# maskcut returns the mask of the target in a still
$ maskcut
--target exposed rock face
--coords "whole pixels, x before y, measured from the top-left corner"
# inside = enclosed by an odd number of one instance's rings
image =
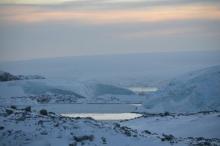
[[[1,71],[0,72],[0,81],[7,81],[18,80],[22,80],[37,79],[44,79],[46,78],[38,75],[26,75],[28,76],[20,75],[15,76],[17,75],[13,75],[7,72]]]
[[[0,81],[8,81],[15,80],[19,80],[19,78],[18,77],[6,72],[0,71]]]

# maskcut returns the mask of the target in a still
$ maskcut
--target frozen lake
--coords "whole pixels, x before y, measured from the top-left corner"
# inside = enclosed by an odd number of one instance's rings
[[[155,92],[159,89],[155,87],[129,87],[128,89],[134,92],[139,93],[143,92],[144,93],[151,92]]]
[[[131,113],[134,112],[137,108],[138,107],[142,105],[140,104],[43,104],[39,105],[36,105],[32,107],[33,109],[38,110],[42,109],[46,109],[51,112],[54,112],[60,114],[64,116],[71,117],[90,117],[97,120],[124,120],[136,118],[141,116],[141,114]]]
[[[127,120],[132,119],[143,116],[141,114],[133,113],[70,113],[68,114],[61,114],[62,116],[71,117],[91,117],[96,120],[104,120],[108,121],[115,120]]]

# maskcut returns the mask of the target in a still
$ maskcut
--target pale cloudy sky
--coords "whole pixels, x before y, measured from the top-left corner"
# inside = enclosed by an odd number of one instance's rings
[[[0,61],[11,60],[18,60],[38,58],[70,56],[106,54],[120,54],[150,52],[185,51],[199,51],[220,50],[220,0],[125,0],[36,0],[0,0]]]

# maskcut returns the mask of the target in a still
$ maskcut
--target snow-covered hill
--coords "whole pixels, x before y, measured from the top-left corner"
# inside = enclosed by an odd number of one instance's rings
[[[214,51],[216,52],[208,51],[201,52],[195,51],[196,52],[189,51],[191,52],[179,52],[147,53],[135,54],[113,55],[80,56],[71,57],[53,58],[30,60],[23,61],[5,62],[0,62],[0,70],[6,71],[15,75],[22,74],[24,75],[29,74],[34,74],[41,75],[49,79],[64,79],[82,81],[94,80],[105,84],[109,84],[127,86],[135,86],[148,85],[163,80],[169,79],[187,72],[219,64],[220,60],[220,51]]]
[[[145,103],[145,107],[146,107],[148,111],[154,111],[161,112],[165,111],[174,112],[192,112],[210,110],[220,110],[220,66],[216,66],[212,67],[196,71],[190,73],[179,77],[170,81],[157,92],[150,97]]]
[[[42,79],[44,80],[20,80],[4,82],[0,82],[0,94],[1,100],[7,98],[6,103],[10,102],[10,99],[16,101],[16,103],[20,103],[18,102],[23,98],[15,98],[18,97],[27,97],[26,100],[26,104],[29,100],[30,99],[34,99],[35,96],[37,101],[39,99],[41,104],[41,100],[46,103],[52,102],[59,103],[74,103],[78,100],[83,101],[81,100],[91,101],[96,97],[107,95],[134,95],[134,93],[130,90],[111,85],[96,83],[98,82],[80,82],[68,80],[58,80],[50,79],[52,80],[46,79]],[[23,99],[22,102],[24,101]],[[58,101],[60,102],[55,102]]]

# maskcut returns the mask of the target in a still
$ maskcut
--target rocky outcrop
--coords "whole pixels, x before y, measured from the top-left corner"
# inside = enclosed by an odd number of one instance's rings
[[[22,75],[16,75],[18,76],[14,75],[13,75],[7,72],[1,71],[0,72],[0,82],[8,81],[19,80],[23,80],[38,79],[44,79],[46,78],[38,75],[26,75],[28,76]]]

